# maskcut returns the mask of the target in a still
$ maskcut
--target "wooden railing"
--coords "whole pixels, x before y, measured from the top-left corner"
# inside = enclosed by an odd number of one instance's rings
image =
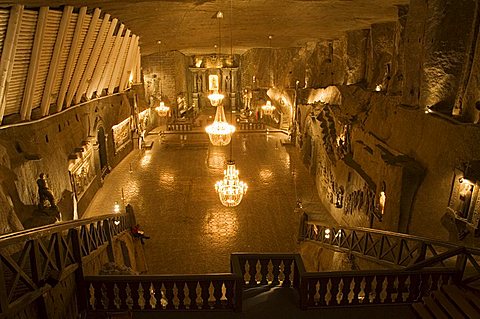
[[[329,226],[309,220],[306,214],[302,217],[299,232],[299,239],[318,242],[331,249],[350,254],[395,268],[409,270],[419,270],[429,267],[456,268],[461,274],[461,282],[466,285],[474,285],[480,278],[480,249],[466,247],[422,237],[367,228],[336,226]]]
[[[167,125],[167,130],[170,131],[180,131],[178,132],[191,131],[192,129],[192,124],[190,123],[173,123]]]
[[[413,271],[388,270],[337,272],[313,272],[302,274],[301,288],[299,289],[301,309],[371,305],[379,305],[397,303],[412,303],[418,300],[445,285],[456,281],[459,273],[456,269],[429,269],[431,270]]]
[[[63,222],[0,236],[0,317],[7,317],[46,292],[56,282],[61,280],[79,268],[83,258],[89,255],[103,245],[111,241],[112,237],[129,228],[129,216],[125,214],[114,214],[75,221]]]
[[[239,131],[249,131],[258,130],[262,130],[262,131],[266,129],[266,127],[264,123],[238,123],[236,124]]]
[[[235,291],[238,279],[234,274],[225,274],[186,275],[128,276],[95,276],[85,277],[86,287],[88,291],[88,309],[89,313],[133,310],[131,311],[194,310],[214,311],[223,310],[235,310],[237,305]]]

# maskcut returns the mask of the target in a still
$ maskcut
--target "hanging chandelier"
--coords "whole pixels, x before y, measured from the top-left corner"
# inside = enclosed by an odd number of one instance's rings
[[[167,107],[163,101],[160,101],[160,105],[155,108],[155,110],[161,118],[162,117],[168,116],[167,115],[170,109],[168,106]]]
[[[234,207],[239,205],[243,198],[243,196],[246,192],[248,187],[247,184],[239,180],[239,172],[236,168],[235,161],[229,160],[227,164],[227,168],[224,172],[224,176],[223,180],[219,181],[215,184],[215,189],[219,196],[221,202],[223,206],[230,207]]]
[[[223,100],[224,96],[224,95],[218,92],[218,90],[214,90],[214,92],[208,95],[208,99],[209,99],[212,106],[217,106],[221,104]]]
[[[166,117],[170,109],[162,100],[163,94],[163,77],[164,79],[163,68],[161,47],[161,43],[160,39],[157,43],[159,44],[159,54],[160,74],[160,92],[159,96],[160,104],[155,109],[160,117]]]
[[[224,146],[229,144],[231,140],[232,135],[235,131],[235,127],[227,122],[223,107],[223,105],[219,105],[217,108],[215,118],[213,123],[205,128],[211,142],[215,146]]]
[[[276,108],[271,103],[271,101],[267,101],[266,104],[261,107],[264,114],[264,115],[271,116]]]

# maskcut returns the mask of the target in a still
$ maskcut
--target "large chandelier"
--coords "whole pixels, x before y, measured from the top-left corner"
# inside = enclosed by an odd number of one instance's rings
[[[212,106],[217,106],[221,104],[223,100],[224,96],[224,95],[218,92],[218,90],[214,90],[214,92],[209,95],[208,94],[208,99],[209,99]]]
[[[227,168],[224,172],[224,176],[223,180],[219,181],[215,184],[215,189],[219,196],[221,202],[224,206],[229,207],[234,207],[239,205],[243,198],[243,196],[246,192],[248,187],[247,184],[239,180],[239,172],[236,168],[235,161],[229,160],[227,164]]]
[[[168,106],[167,107],[163,101],[160,101],[160,105],[155,108],[155,110],[161,118],[162,117],[168,116],[167,115],[170,109]]]
[[[212,144],[216,146],[224,146],[229,144],[231,140],[232,135],[235,131],[235,127],[227,122],[223,107],[223,105],[219,105],[217,108],[215,118],[213,123],[205,128],[206,131]]]
[[[271,103],[271,101],[267,101],[266,104],[261,107],[264,114],[264,115],[271,116],[276,108]]]

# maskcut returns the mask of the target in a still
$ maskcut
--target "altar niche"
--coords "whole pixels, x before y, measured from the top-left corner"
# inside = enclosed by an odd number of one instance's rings
[[[478,192],[480,185],[480,179],[475,175],[471,169],[471,164],[467,164],[465,169],[455,169],[454,178],[452,184],[452,188],[449,201],[448,210],[453,213],[456,219],[465,223],[467,227],[474,231],[475,235],[479,236],[480,206],[480,196],[478,196]]]
[[[190,85],[191,99],[196,110],[200,110],[211,107],[210,103],[207,96],[214,91],[218,90],[226,96],[223,102],[225,107],[235,106],[235,92],[237,91],[238,77],[238,63],[229,55],[221,55],[220,57],[215,55],[207,55],[205,56],[193,56],[189,67],[190,75]]]

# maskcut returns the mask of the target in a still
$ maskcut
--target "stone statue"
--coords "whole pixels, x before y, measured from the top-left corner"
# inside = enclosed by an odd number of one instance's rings
[[[51,208],[56,208],[55,200],[53,195],[49,188],[48,189],[47,176],[43,173],[41,173],[38,180],[37,181],[39,197],[39,208],[41,209],[45,208],[44,205],[44,200],[48,200]]]

